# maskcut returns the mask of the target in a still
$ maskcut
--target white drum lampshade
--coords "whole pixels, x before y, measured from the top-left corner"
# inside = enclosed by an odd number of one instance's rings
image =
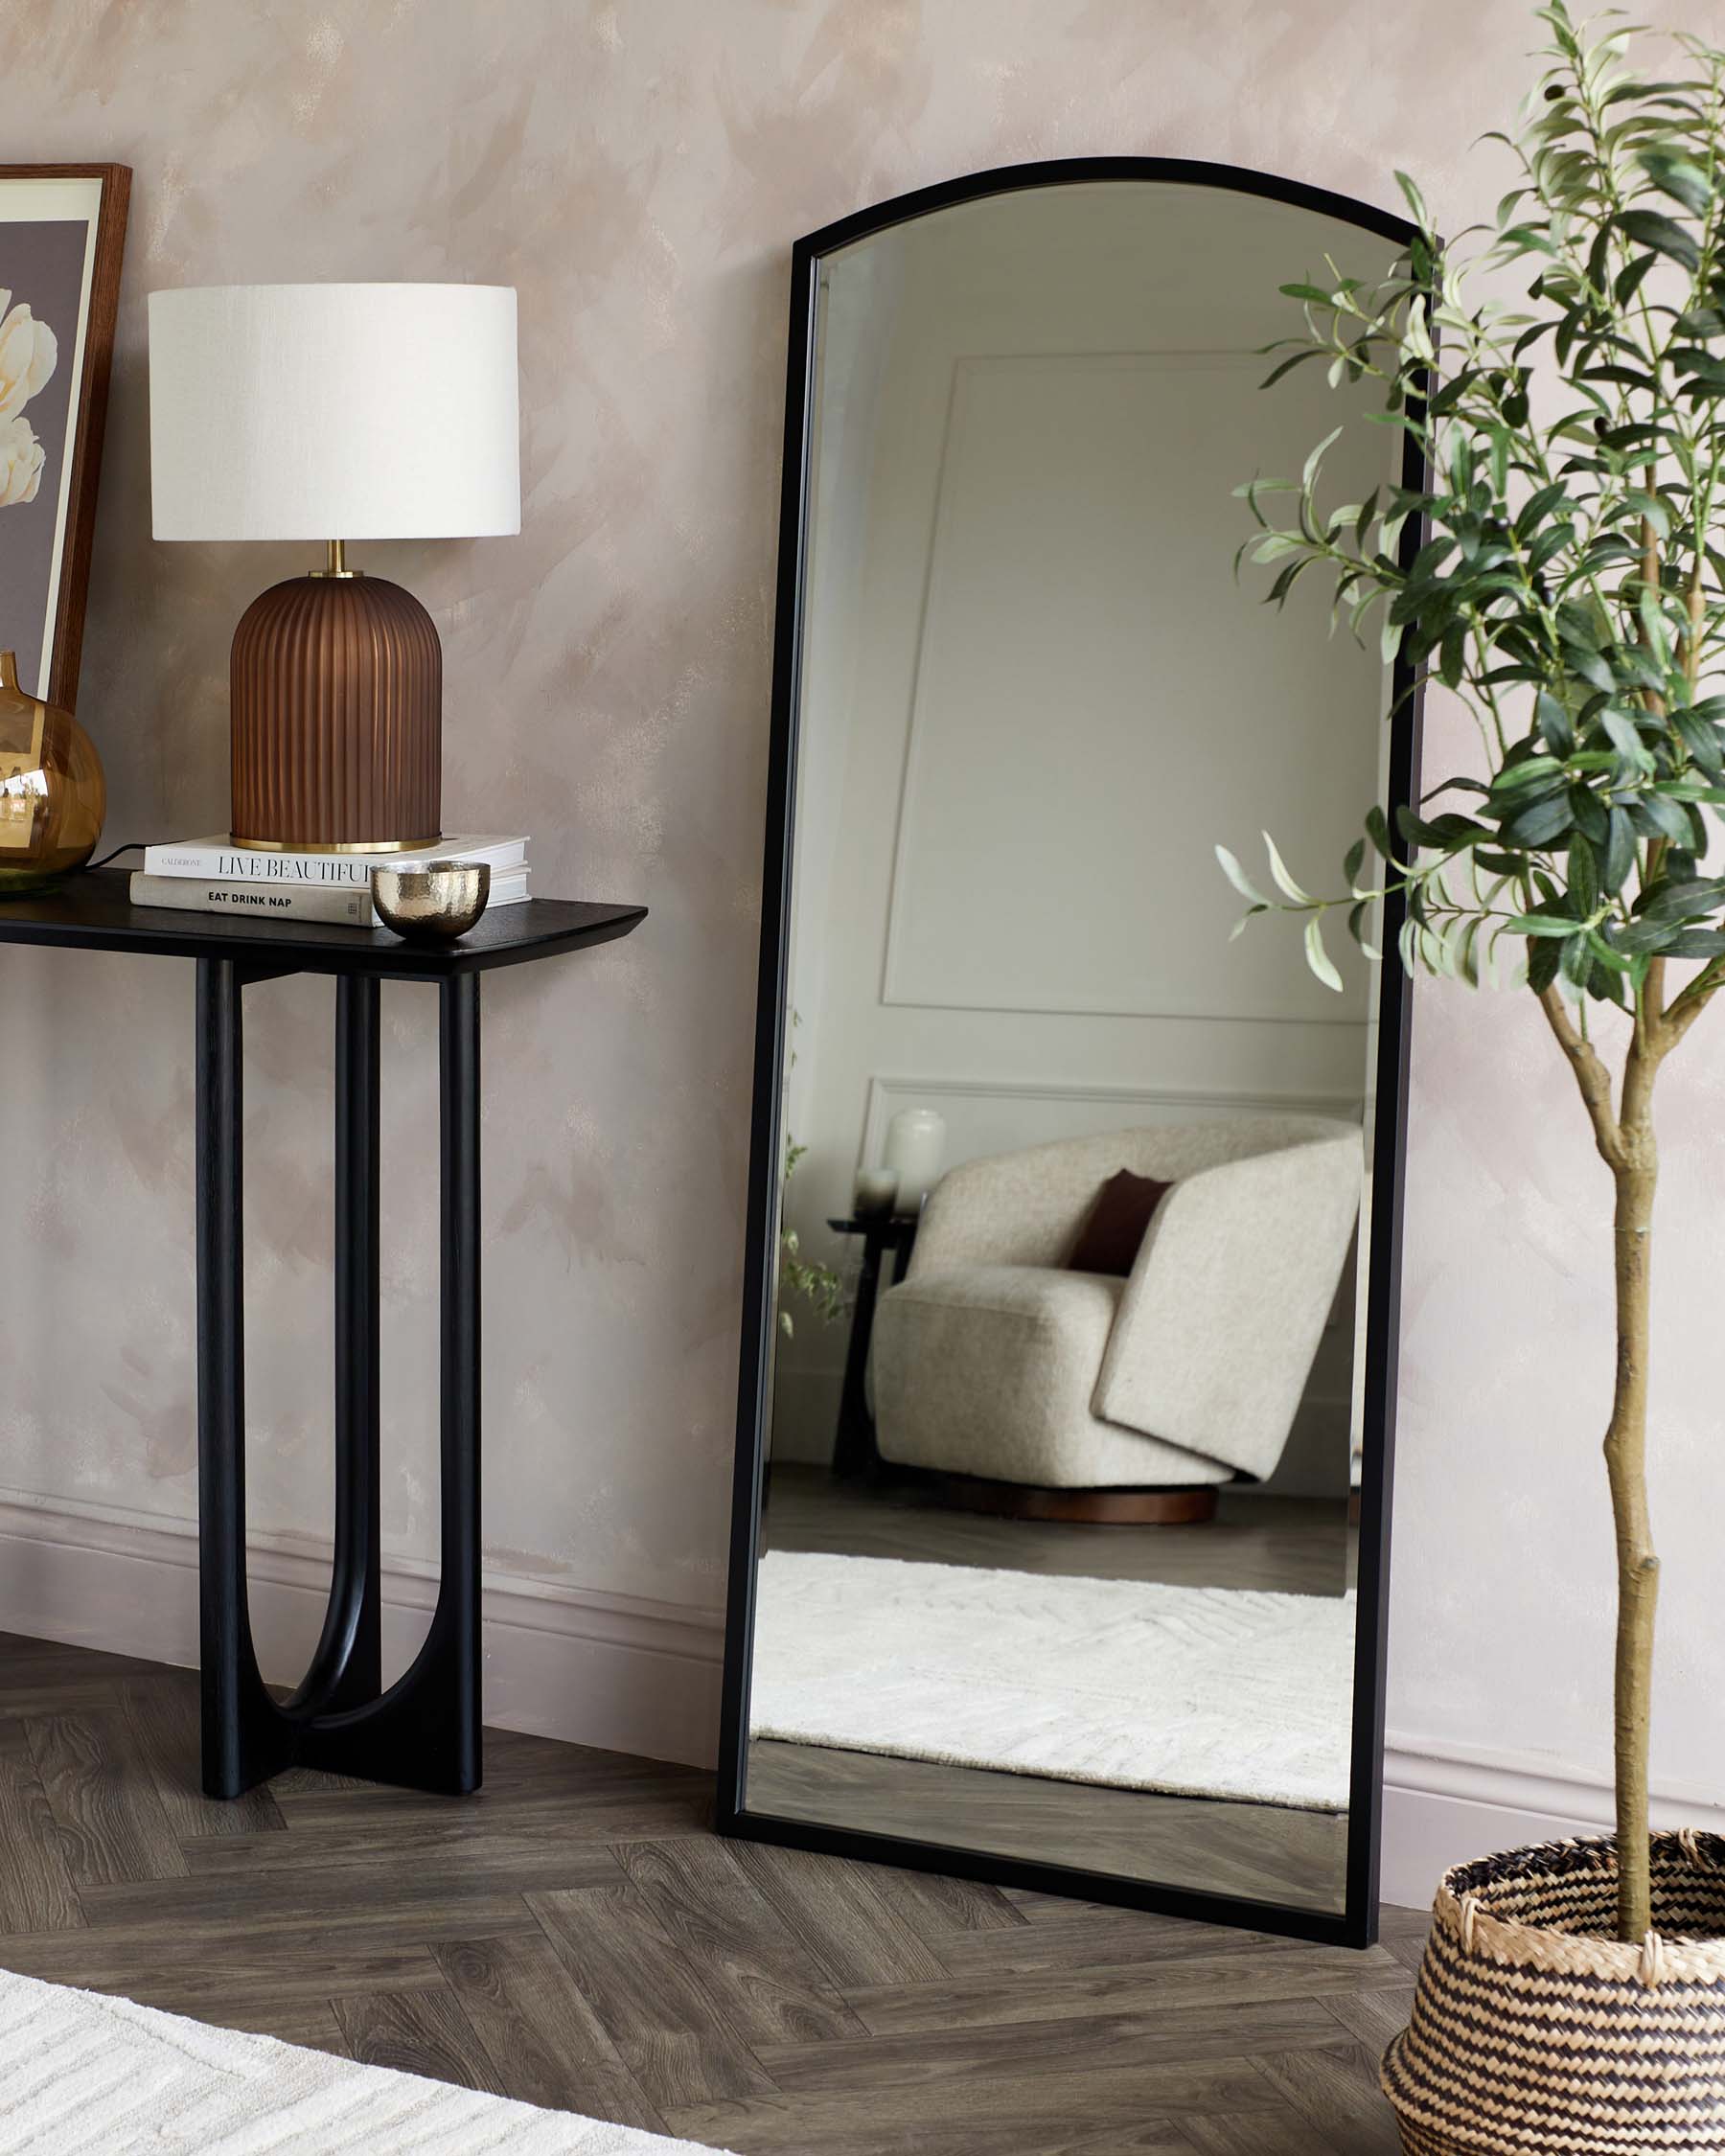
[[[335,850],[430,843],[439,836],[441,805],[441,649],[428,613],[402,588],[347,567],[346,540],[496,536],[520,530],[516,292],[487,285],[333,284],[221,287],[158,291],[149,297],[153,534],[159,540],[324,540],[326,567],[265,591],[239,624],[232,654],[233,836],[238,844]]]

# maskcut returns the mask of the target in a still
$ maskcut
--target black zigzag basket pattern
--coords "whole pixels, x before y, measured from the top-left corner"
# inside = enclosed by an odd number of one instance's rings
[[[1524,1848],[1452,1869],[1440,1886],[1408,2029],[1390,2045],[1381,2075],[1411,2156],[1677,2156],[1725,2147],[1725,1838],[1685,1831],[1657,1835],[1653,1845],[1653,1928],[1640,1946],[1615,1939],[1616,1858],[1609,1840],[1576,1840]]]

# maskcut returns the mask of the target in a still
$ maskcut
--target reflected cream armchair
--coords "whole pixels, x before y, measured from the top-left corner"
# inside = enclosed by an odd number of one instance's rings
[[[1042,1490],[1183,1488],[1271,1475],[1281,1455],[1345,1266],[1360,1202],[1363,1153],[1359,1128],[1321,1118],[1284,1117],[1164,1126],[1055,1143],[963,1164],[945,1177],[928,1201],[908,1277],[880,1299],[872,1344],[878,1448],[886,1460]],[[1120,1167],[1174,1184],[1157,1208],[1129,1278],[1121,1279],[1064,1270],[1081,1225],[1105,1180]]]

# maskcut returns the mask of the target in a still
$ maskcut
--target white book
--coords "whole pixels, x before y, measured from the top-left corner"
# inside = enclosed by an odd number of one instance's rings
[[[129,889],[132,905],[182,910],[243,915],[264,920],[299,920],[373,929],[382,926],[368,887],[339,886],[320,887],[154,875],[142,871],[131,874]],[[528,871],[522,866],[493,874],[489,906],[521,904],[528,898]]]
[[[310,889],[367,888],[375,866],[409,866],[430,860],[489,863],[496,873],[524,863],[528,840],[523,837],[449,836],[433,847],[417,853],[382,852],[335,854],[277,852],[235,847],[229,838],[219,836],[150,845],[144,851],[143,874],[158,877],[180,877],[217,882],[300,885]]]

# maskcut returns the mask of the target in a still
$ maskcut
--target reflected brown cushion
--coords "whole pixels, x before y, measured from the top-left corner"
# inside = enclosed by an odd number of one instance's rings
[[[1121,1170],[1104,1182],[1083,1225],[1067,1264],[1067,1270],[1124,1277],[1130,1274],[1156,1207],[1173,1184]]]

